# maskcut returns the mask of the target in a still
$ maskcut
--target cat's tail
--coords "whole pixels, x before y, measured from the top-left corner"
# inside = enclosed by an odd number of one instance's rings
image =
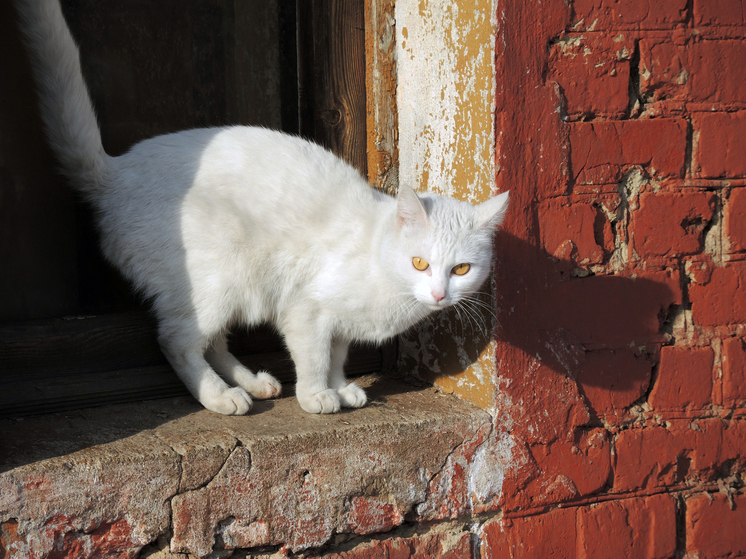
[[[15,0],[22,30],[33,68],[39,94],[41,114],[51,146],[62,167],[62,171],[86,197],[95,202],[106,181],[108,155],[104,151],[95,112],[82,74],[78,49],[65,20],[58,0]]]

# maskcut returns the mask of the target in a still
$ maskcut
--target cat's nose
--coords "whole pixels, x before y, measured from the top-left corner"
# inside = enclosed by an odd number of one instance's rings
[[[438,302],[442,301],[445,297],[445,292],[438,290],[432,290],[431,293],[435,301]]]

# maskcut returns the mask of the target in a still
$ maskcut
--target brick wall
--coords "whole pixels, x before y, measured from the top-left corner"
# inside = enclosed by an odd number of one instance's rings
[[[746,498],[742,494],[746,441],[746,113],[746,2],[701,0],[627,1],[595,0],[555,1],[540,3],[505,2],[499,14],[497,50],[498,189],[512,191],[512,216],[499,243],[503,258],[498,271],[497,294],[501,328],[497,354],[497,427],[507,424],[517,450],[501,496],[504,518],[486,523],[482,530],[482,557],[726,557],[746,555]]]

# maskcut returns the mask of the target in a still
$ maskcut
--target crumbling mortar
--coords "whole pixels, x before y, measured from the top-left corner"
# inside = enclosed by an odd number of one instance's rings
[[[684,170],[686,178],[691,178],[693,175],[693,158],[694,136],[694,128],[691,121],[691,118],[687,117],[686,120],[686,136],[685,159],[685,165]]]
[[[445,470],[456,451],[466,444],[468,444],[475,440],[485,425],[489,425],[489,430],[481,443],[474,448],[474,454],[476,454],[477,450],[488,441],[494,430],[492,420],[478,427],[473,436],[469,439],[464,439],[450,450],[440,467],[431,475],[427,481],[425,489],[425,495],[423,501],[416,501],[412,503],[410,510],[405,517],[414,519],[419,514],[417,509],[429,500],[431,492],[431,486],[434,479]]]
[[[686,554],[686,499],[683,493],[677,493],[673,495],[675,502],[675,512],[676,544],[675,559],[682,559]]]
[[[633,46],[633,53],[629,60],[630,67],[628,93],[629,91],[629,100],[626,118],[631,119],[639,118],[644,111],[649,101],[642,93],[640,83],[640,56],[639,39],[635,39]]]
[[[413,521],[407,521],[387,532],[365,535],[346,533],[336,533],[324,546],[304,550],[293,553],[282,550],[280,546],[268,546],[234,551],[238,553],[245,552],[251,553],[250,557],[264,557],[268,559],[275,557],[274,553],[279,551],[281,556],[302,559],[309,557],[317,557],[322,554],[348,552],[362,546],[377,542],[394,539],[407,539],[437,534],[461,534],[465,532],[470,532],[474,538],[485,523],[502,517],[502,511],[494,511],[485,513],[473,514],[455,519],[438,520],[417,522]]]
[[[704,228],[702,232],[702,237],[704,241],[703,253],[710,256],[714,265],[719,267],[724,265],[724,246],[722,226],[723,216],[722,217],[723,205],[721,194],[717,189],[712,190],[715,196],[715,205],[712,218]]]
[[[629,231],[630,212],[637,208],[637,200],[642,189],[649,184],[649,178],[641,167],[634,167],[626,172],[617,186],[620,197],[620,201],[614,219],[610,219],[612,227],[612,233],[615,247],[609,258],[609,266],[613,272],[620,272],[626,269],[630,260]]]

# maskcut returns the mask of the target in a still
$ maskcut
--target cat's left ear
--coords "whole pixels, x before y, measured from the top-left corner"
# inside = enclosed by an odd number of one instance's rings
[[[476,228],[481,228],[487,226],[495,229],[502,223],[508,207],[509,197],[509,193],[505,192],[494,197],[480,204],[475,207],[476,211],[475,222]]]

